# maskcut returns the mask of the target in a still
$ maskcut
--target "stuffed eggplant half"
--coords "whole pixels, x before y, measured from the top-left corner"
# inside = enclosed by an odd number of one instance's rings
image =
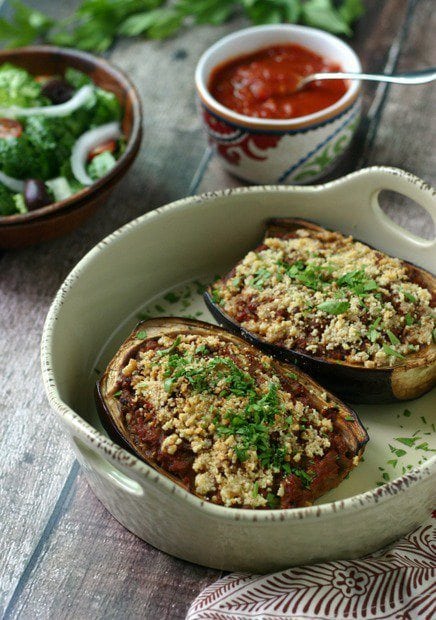
[[[103,424],[111,437],[153,467],[204,500],[229,507],[259,509],[309,506],[314,500],[339,484],[361,458],[368,437],[356,413],[295,367],[272,358],[238,337],[216,326],[198,321],[175,318],[159,318],[140,323],[120,348],[97,385],[97,403]]]
[[[429,273],[409,263],[387,255],[339,232],[332,232],[302,219],[278,219],[269,221],[263,243],[249,253],[224,277],[215,282],[205,294],[206,303],[218,322],[279,359],[297,364],[322,384],[348,402],[381,403],[418,397],[433,387],[436,381],[436,355],[434,314],[435,298],[435,278]]]

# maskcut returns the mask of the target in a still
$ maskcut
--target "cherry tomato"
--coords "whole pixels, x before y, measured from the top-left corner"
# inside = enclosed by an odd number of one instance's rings
[[[22,134],[23,128],[20,122],[17,121],[17,120],[5,118],[0,118],[0,138],[6,138],[13,137],[18,138]]]
[[[37,83],[43,84],[51,80],[53,76],[49,75],[45,75],[41,74],[43,75],[38,75],[34,78]]]
[[[95,157],[107,151],[111,153],[115,152],[116,146],[116,141],[114,140],[110,140],[108,141],[100,144],[95,147],[89,152],[88,156],[88,160],[90,161]]]

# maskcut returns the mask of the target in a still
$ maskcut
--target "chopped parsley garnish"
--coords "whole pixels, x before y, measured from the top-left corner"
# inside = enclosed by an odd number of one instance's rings
[[[338,278],[337,283],[339,287],[346,287],[352,291],[356,295],[360,297],[372,293],[378,289],[378,285],[376,281],[368,277],[367,279],[364,268],[349,272]]]
[[[379,331],[376,330],[379,326],[381,322],[381,318],[380,316],[375,319],[375,321],[370,326],[368,330],[368,337],[371,342],[375,342],[375,341],[379,335]]]
[[[259,268],[254,274],[250,281],[250,285],[259,290],[262,290],[265,284],[271,276],[271,272],[264,268]]]
[[[233,436],[237,439],[234,451],[240,463],[246,461],[250,451],[255,451],[262,467],[297,475],[305,486],[309,485],[312,479],[304,470],[291,468],[289,461],[289,457],[277,437],[277,433],[270,432],[278,416],[286,411],[279,394],[280,384],[274,380],[270,380],[267,389],[264,393],[259,393],[254,380],[250,374],[242,369],[228,356],[203,357],[211,351],[204,345],[195,348],[195,355],[183,354],[176,350],[181,338],[177,338],[170,347],[156,352],[162,358],[160,363],[164,365],[164,388],[167,393],[171,392],[179,379],[183,378],[196,393],[209,393],[220,389],[219,397],[228,398],[233,395],[246,398],[246,405],[242,410],[236,411],[230,407],[220,415],[216,415],[213,421],[218,436]],[[290,426],[293,422],[292,411],[285,418]]]
[[[411,415],[411,411],[407,409],[406,408],[403,412],[403,415],[406,417],[410,417]]]
[[[399,448],[397,448],[389,444],[389,447],[392,453],[393,453],[399,458],[406,455],[408,453],[404,450]]]
[[[356,419],[352,416],[347,416],[344,418],[346,421],[350,421],[354,422],[355,420]]]
[[[173,292],[168,292],[167,294],[163,296],[164,299],[170,303],[175,304],[173,303],[177,303],[180,299],[180,295],[178,295]]]
[[[279,498],[272,493],[268,493],[267,496],[267,500],[268,506],[272,509],[276,508],[280,505],[280,501]]]
[[[405,322],[407,326],[411,326],[414,322],[414,320],[412,316],[408,313],[405,316]]]
[[[122,390],[120,390],[114,393],[114,397],[118,398],[122,393]]]
[[[218,304],[221,302],[222,298],[218,290],[216,289],[212,289],[211,292],[211,296],[213,301]]]
[[[296,374],[292,372],[287,372],[286,375],[290,378],[294,380],[297,380],[298,378],[297,374]]]
[[[143,340],[147,338],[147,332],[144,330],[140,330],[142,331],[138,331],[136,335],[136,338]]]
[[[300,260],[298,260],[293,263],[287,263],[283,261],[278,261],[278,265],[288,277],[316,291],[322,290],[328,281],[328,277],[333,268],[327,264],[319,266],[311,263],[305,263]]]
[[[404,296],[406,300],[412,303],[416,303],[417,300],[415,296],[408,292],[404,291],[403,292]]]
[[[170,355],[174,351],[175,351],[181,342],[181,338],[177,337],[169,348],[165,349],[162,349],[157,351],[157,355],[162,356]]]
[[[404,359],[404,355],[403,355],[385,344],[383,344],[382,347],[386,355],[393,356],[402,359]]]
[[[408,438],[396,437],[395,440],[409,447],[413,447],[416,441],[417,441],[422,438],[418,437],[414,437]]]
[[[198,280],[194,280],[194,283],[196,287],[196,290],[197,294],[202,295],[206,290],[207,288],[208,287]]]
[[[168,393],[170,393],[171,392],[174,381],[172,378],[168,378],[164,380],[164,390]]]
[[[386,330],[386,333],[392,345],[394,345],[401,344],[399,339],[398,338],[392,331],[388,330]]]
[[[350,303],[346,301],[325,301],[318,305],[317,308],[329,314],[337,315],[345,313],[350,307]]]
[[[252,497],[255,498],[258,496],[258,481],[256,481],[253,486]]]

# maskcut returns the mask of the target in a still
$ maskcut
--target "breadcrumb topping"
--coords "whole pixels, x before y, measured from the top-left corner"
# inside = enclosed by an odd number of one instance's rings
[[[128,360],[121,373],[124,383],[128,382],[130,391],[129,410],[126,416],[127,427],[135,431],[140,440],[157,428],[166,435],[159,448],[161,454],[173,457],[191,455],[193,477],[193,491],[211,501],[229,506],[259,507],[275,507],[275,503],[284,493],[283,479],[294,473],[305,485],[311,485],[310,461],[323,456],[330,446],[330,438],[333,428],[331,420],[313,407],[313,399],[300,397],[306,391],[291,389],[299,386],[296,375],[282,376],[275,372],[273,358],[260,354],[254,360],[236,344],[213,335],[186,334],[177,337],[163,336],[156,340],[155,347],[141,349],[134,358]]]
[[[435,326],[430,291],[413,281],[407,267],[401,261],[336,232],[299,229],[283,237],[268,237],[259,250],[249,252],[237,266],[231,276],[213,284],[212,295],[215,302],[220,304],[224,311],[246,329],[268,342],[288,348],[302,350],[310,354],[360,364],[369,368],[394,365],[423,347],[431,344]]]

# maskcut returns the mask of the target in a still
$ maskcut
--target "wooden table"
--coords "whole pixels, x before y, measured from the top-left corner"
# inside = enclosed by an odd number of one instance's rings
[[[40,376],[39,345],[44,318],[56,290],[76,262],[102,238],[126,222],[161,205],[190,193],[240,184],[221,170],[218,162],[209,154],[195,109],[192,72],[201,53],[222,35],[246,25],[241,19],[222,27],[198,27],[166,42],[121,41],[108,54],[111,60],[131,75],[143,99],[145,119],[143,146],[134,167],[105,207],[69,237],[20,251],[2,253],[0,265],[1,340],[3,384],[0,423],[1,468],[0,481],[1,564],[0,607],[8,618],[147,618],[151,620],[184,618],[189,604],[202,588],[220,576],[220,572],[189,564],[161,553],[123,529],[101,505],[90,490],[47,403]],[[367,85],[365,89],[365,118],[346,163],[334,176],[371,164],[394,165],[415,173],[430,183],[435,181],[434,129],[435,89],[428,86],[410,88]],[[367,70],[391,72],[436,65],[434,38],[436,19],[433,0],[367,0],[367,13],[361,20],[351,42]],[[402,201],[387,199],[386,207],[393,216],[416,232],[431,237],[431,226],[421,210]],[[35,2],[39,8],[66,13],[76,3]]]

